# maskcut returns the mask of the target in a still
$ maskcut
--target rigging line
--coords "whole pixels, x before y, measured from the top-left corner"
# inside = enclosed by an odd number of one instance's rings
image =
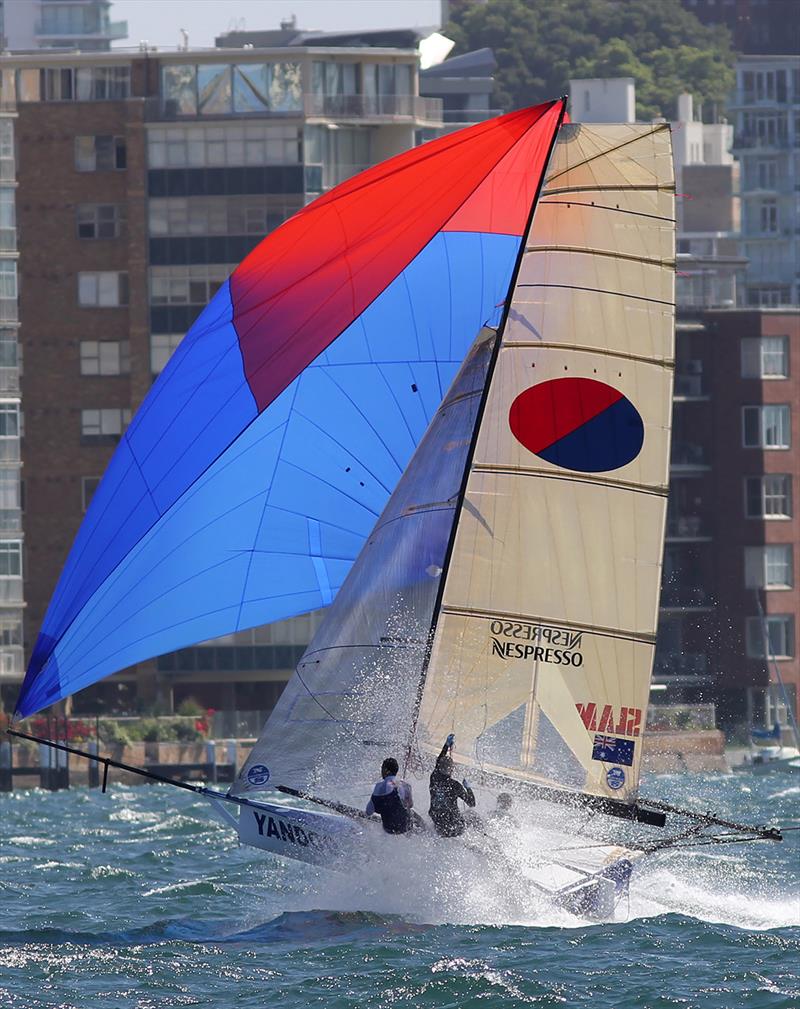
[[[409,762],[421,708],[423,692],[432,654],[433,643],[443,600],[448,573],[454,549],[459,513],[465,497],[481,424],[486,407],[492,378],[499,356],[502,337],[512,305],[513,294],[521,269],[524,256],[525,238],[529,233],[546,175],[546,168],[551,159],[558,135],[566,113],[567,98],[562,96],[556,124],[551,136],[545,161],[531,205],[513,271],[507,291],[501,320],[496,332],[488,363],[481,397],[472,431],[458,496],[436,597],[412,713],[409,737],[404,762],[404,774]]]
[[[564,175],[583,167],[600,158],[614,153],[626,147],[669,129],[669,124],[658,124],[655,128],[644,133],[640,133],[633,137],[628,139],[614,147],[606,148],[583,160],[570,165],[547,179],[548,184],[558,178]]]

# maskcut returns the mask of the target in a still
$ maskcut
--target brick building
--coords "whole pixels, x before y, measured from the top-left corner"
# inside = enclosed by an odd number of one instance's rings
[[[800,694],[797,630],[800,619],[800,520],[796,511],[800,489],[800,310],[679,309],[670,494],[655,678],[668,685],[667,699],[715,700],[726,721],[743,721],[750,713],[773,723],[778,697],[774,673],[769,674],[758,601],[765,613],[770,653],[791,693]]]

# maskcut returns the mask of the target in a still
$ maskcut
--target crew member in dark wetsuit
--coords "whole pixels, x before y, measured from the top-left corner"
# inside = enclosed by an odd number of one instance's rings
[[[465,820],[458,806],[458,799],[462,800],[469,807],[475,807],[476,803],[475,797],[467,782],[460,783],[452,779],[453,763],[450,753],[454,744],[454,737],[451,733],[447,738],[443,748],[437,759],[435,767],[430,777],[430,802],[429,815],[439,836],[452,837],[461,835],[466,827]]]
[[[397,760],[391,756],[383,761],[381,769],[382,778],[375,785],[366,809],[368,816],[377,813],[381,817],[383,828],[386,832],[393,834],[401,834],[412,830],[412,814],[413,800],[411,787],[406,781],[396,778],[399,768]]]

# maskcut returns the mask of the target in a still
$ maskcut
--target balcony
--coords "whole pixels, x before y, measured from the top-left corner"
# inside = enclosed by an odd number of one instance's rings
[[[127,21],[121,21],[102,24],[96,21],[92,25],[87,19],[81,19],[80,23],[74,20],[70,23],[52,20],[48,23],[40,22],[35,25],[34,34],[38,39],[57,40],[61,41],[65,45],[72,41],[76,42],[87,40],[119,40],[128,38],[128,26]]]
[[[707,399],[708,395],[705,388],[704,377],[701,370],[676,371],[673,394],[675,399]],[[699,366],[701,362],[696,362]]]
[[[706,451],[705,446],[686,442],[673,441],[670,459],[670,465],[672,469],[696,470],[709,469],[706,459]]]
[[[702,541],[711,539],[710,534],[706,520],[700,516],[680,516],[672,517],[668,516],[667,520],[666,535],[667,539],[690,541]]]
[[[213,115],[202,115],[182,112],[176,102],[170,99],[152,98],[145,99],[145,116],[148,121],[201,120],[208,121],[215,118],[235,119],[270,118],[284,119],[291,118],[319,118],[343,120],[354,119],[375,119],[415,123],[421,120],[434,126],[441,126],[443,122],[443,103],[441,99],[420,97],[415,95],[387,95],[383,96],[351,95],[328,96],[313,94],[305,94],[293,100],[292,106],[274,110],[263,108],[247,112],[224,111]]]
[[[661,600],[661,609],[696,610],[714,609],[712,599],[705,587],[698,585],[673,585],[669,584],[662,587]]]
[[[735,136],[732,148],[733,152],[740,150],[748,150],[752,149],[767,150],[782,150],[790,148],[788,137],[765,137],[752,134],[739,133]],[[795,142],[795,146],[800,145],[800,139],[796,138]]]

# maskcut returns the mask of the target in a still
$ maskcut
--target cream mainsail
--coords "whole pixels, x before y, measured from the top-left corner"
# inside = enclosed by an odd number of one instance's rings
[[[656,630],[667,492],[674,344],[674,182],[668,126],[569,126],[561,129],[529,235],[493,371],[454,540],[421,699],[416,739],[425,749],[437,749],[448,732],[456,732],[456,759],[482,769],[628,802],[636,799]]]

